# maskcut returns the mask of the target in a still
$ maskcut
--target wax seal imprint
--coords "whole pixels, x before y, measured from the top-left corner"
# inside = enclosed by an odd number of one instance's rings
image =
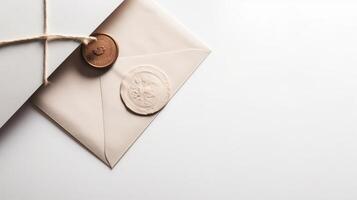
[[[121,84],[120,91],[122,100],[127,108],[134,113],[140,115],[151,115],[156,113],[162,109],[168,102],[170,97],[170,86],[168,78],[166,74],[158,68],[153,66],[140,66],[127,73]]]
[[[86,45],[82,44],[82,55],[85,61],[90,65],[96,68],[103,68],[110,67],[116,60],[118,56],[119,52],[118,47],[114,39],[108,35],[104,34],[95,34],[94,36],[98,39]]]

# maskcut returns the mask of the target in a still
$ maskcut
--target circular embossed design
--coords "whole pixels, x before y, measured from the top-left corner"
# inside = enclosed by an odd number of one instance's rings
[[[140,66],[129,72],[124,78],[121,84],[121,89],[120,91],[121,97],[126,107],[133,112],[140,115],[151,115],[156,113],[162,109],[167,103],[170,97],[170,87],[167,75],[156,67],[150,66]]]
[[[110,35],[102,34],[95,34],[94,36],[98,39],[86,45],[82,44],[82,55],[85,61],[90,65],[96,68],[105,68],[111,66],[116,60],[118,56],[119,52],[118,47],[114,39],[109,36]]]

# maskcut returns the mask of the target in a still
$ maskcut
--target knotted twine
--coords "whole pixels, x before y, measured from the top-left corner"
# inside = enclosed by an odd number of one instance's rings
[[[48,43],[49,41],[60,40],[70,40],[85,44],[86,45],[92,41],[96,41],[95,37],[67,35],[53,34],[48,34],[48,30],[47,9],[47,0],[43,0],[44,12],[44,33],[45,34],[36,36],[23,38],[12,40],[8,40],[0,41],[0,47],[7,46],[15,44],[19,44],[24,43],[35,41],[42,41],[44,42],[43,57],[43,81],[44,85],[48,85],[48,77],[47,73],[48,69],[47,62]]]

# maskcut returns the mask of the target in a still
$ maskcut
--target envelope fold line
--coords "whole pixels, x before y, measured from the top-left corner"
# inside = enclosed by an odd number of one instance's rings
[[[106,137],[105,120],[104,108],[103,97],[102,81],[101,77],[99,77],[100,85],[101,104],[102,112],[102,123],[103,133],[103,137],[104,149],[103,149],[105,160],[106,158],[106,164],[111,168],[113,168],[114,167],[109,160],[106,152]]]
[[[145,54],[130,56],[124,56],[119,58],[122,59],[127,59],[139,57],[152,56],[168,54],[175,53],[179,53],[189,51],[200,51],[208,53],[212,52],[211,51],[209,48],[205,49],[201,48],[184,48],[182,49],[174,50],[170,51],[166,51],[155,53],[150,54],[149,52],[149,54]]]

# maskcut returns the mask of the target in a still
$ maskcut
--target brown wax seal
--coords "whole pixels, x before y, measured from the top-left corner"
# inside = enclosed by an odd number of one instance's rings
[[[82,55],[85,61],[90,65],[96,68],[105,68],[111,66],[116,60],[118,56],[119,52],[118,47],[114,39],[108,35],[104,34],[95,34],[94,36],[98,39],[86,45],[82,44]]]
[[[120,90],[121,98],[125,106],[134,113],[141,115],[150,115],[154,114],[158,112],[168,103],[170,96],[171,91],[169,82],[168,77],[165,73],[158,68],[153,66],[139,66],[125,75],[124,79],[122,81]]]

